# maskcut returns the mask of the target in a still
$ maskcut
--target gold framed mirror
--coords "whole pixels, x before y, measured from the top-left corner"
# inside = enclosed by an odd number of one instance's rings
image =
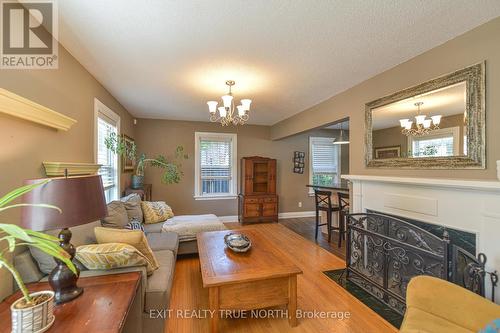
[[[482,62],[370,102],[366,104],[365,119],[365,159],[367,167],[382,168],[447,169],[484,169],[486,164],[485,131],[485,63]]]

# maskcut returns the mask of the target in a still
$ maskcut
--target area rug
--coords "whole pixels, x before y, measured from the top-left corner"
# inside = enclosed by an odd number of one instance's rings
[[[346,277],[343,273],[344,269],[325,271],[323,273],[346,290],[351,294],[362,302],[394,326],[399,329],[401,325],[403,318],[400,314],[391,309],[386,305],[350,281],[346,281]]]

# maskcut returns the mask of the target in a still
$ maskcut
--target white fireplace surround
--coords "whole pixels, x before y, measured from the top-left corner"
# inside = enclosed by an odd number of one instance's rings
[[[476,234],[476,243],[477,253],[484,252],[488,259],[486,265],[487,271],[496,270],[500,273],[500,181],[486,181],[428,178],[412,178],[362,175],[345,175],[341,177],[352,182],[351,209],[353,213],[365,212],[370,209],[376,211],[400,216],[470,232]],[[491,297],[489,275],[486,279],[486,297]],[[500,303],[500,292],[497,288],[496,297],[496,303]]]

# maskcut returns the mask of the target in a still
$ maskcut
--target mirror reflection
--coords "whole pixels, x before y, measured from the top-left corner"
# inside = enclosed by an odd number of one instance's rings
[[[456,156],[467,156],[466,81],[458,83],[372,109],[372,125],[373,159],[401,158],[443,157]]]

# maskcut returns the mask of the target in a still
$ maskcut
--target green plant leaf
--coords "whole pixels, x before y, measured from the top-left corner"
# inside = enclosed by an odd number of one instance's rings
[[[38,207],[45,208],[54,209],[59,211],[59,213],[62,213],[62,210],[59,208],[53,205],[45,204],[34,204],[20,203],[22,204],[17,204],[6,206],[0,208],[0,212],[4,211],[8,209],[16,208],[21,207]]]
[[[7,235],[9,236],[5,236],[1,238],[0,237],[0,242],[4,240],[8,242],[8,250],[9,252],[13,252],[15,249],[16,244],[16,240],[14,236],[11,236]]]
[[[50,178],[39,183],[27,185],[18,188],[8,193],[1,198],[0,199],[0,207],[2,207],[13,200],[31,191],[35,188],[50,182]]]
[[[29,244],[27,245],[35,247],[48,254],[64,262],[65,265],[75,274],[77,274],[76,268],[70,259],[70,258],[69,254],[56,244],[50,243],[52,242],[38,242],[36,243]],[[56,247],[52,246],[56,245]]]
[[[33,242],[33,239],[28,235],[24,229],[16,225],[10,224],[0,224],[0,230],[2,230],[9,235],[13,236],[24,241],[29,242]]]
[[[59,242],[59,238],[58,238],[55,236],[49,235],[44,233],[31,230],[27,229],[25,229],[26,233],[33,237],[37,237],[43,239],[55,242]]]

